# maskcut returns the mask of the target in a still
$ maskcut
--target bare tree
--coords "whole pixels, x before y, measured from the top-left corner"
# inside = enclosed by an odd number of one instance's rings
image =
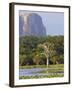
[[[42,47],[44,51],[42,51],[44,52],[40,54],[44,54],[47,60],[47,68],[49,64],[49,59],[51,55],[53,52],[53,50],[54,44],[46,42],[46,43],[43,44],[39,44],[38,47]]]

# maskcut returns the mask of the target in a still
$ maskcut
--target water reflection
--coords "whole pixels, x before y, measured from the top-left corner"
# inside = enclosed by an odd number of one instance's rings
[[[57,74],[64,74],[64,72],[62,71],[52,72],[50,72],[55,70],[53,70],[50,68],[51,69],[47,68],[33,68],[31,69],[20,69],[19,72],[19,76],[35,76],[35,75],[39,76],[43,75],[41,76],[46,75],[51,75],[56,73]]]

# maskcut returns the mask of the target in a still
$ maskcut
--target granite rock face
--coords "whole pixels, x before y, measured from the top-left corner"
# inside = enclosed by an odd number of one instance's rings
[[[20,14],[19,17],[19,35],[22,36],[26,36],[24,35],[29,36],[31,35],[36,36],[45,36],[46,34],[46,30],[43,24],[42,19],[38,14],[32,13],[27,13],[25,14]]]

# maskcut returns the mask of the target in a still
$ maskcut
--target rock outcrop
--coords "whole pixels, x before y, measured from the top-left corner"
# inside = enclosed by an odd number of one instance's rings
[[[29,35],[38,36],[45,36],[46,34],[46,30],[43,24],[42,19],[38,14],[32,13],[20,13],[19,18],[19,35],[22,36],[26,36],[24,35],[31,36]]]

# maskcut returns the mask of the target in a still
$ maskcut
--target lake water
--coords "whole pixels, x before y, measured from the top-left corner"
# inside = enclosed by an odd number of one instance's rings
[[[37,75],[38,76],[43,75],[47,75],[54,74],[54,71],[53,73],[51,72],[48,73],[48,69],[49,71],[53,69],[51,68],[47,68],[49,69],[45,68],[32,68],[30,69],[19,69],[19,76],[33,76]],[[63,74],[65,72],[61,71],[59,71],[55,73],[59,74]]]

